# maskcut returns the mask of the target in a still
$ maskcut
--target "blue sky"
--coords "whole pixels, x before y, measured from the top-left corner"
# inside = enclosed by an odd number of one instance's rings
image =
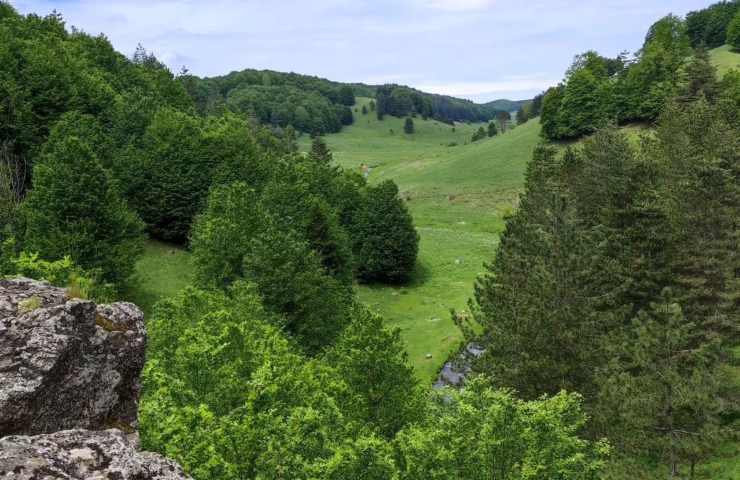
[[[129,56],[140,42],[177,72],[183,64],[199,76],[218,75],[245,68],[271,69],[316,75],[339,81],[406,84],[428,91],[484,101],[500,98],[526,99],[560,80],[575,54],[591,48],[611,57],[625,50],[638,50],[648,28],[654,21],[671,12],[680,15],[709,5],[711,0],[323,0],[102,0],[9,0],[20,12],[46,14],[55,9],[62,13],[68,24],[92,34],[105,33],[117,49]]]

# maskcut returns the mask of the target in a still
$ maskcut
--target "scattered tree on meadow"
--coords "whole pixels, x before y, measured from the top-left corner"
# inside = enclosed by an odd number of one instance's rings
[[[363,105],[362,108],[361,113],[362,111],[362,115],[366,115],[368,114],[368,110],[367,105]]]
[[[480,140],[484,139],[488,136],[487,132],[485,128],[481,126],[477,131],[475,131],[471,139],[472,142],[476,142]],[[490,126],[488,130],[490,133]]]
[[[404,133],[409,134],[413,134],[415,131],[414,123],[412,118],[408,116],[405,120],[404,125]]]
[[[495,122],[492,121],[488,123],[487,129],[487,133],[488,137],[493,137],[497,135],[498,134],[498,130],[496,126]]]
[[[505,133],[509,125],[511,118],[511,114],[506,111],[500,111],[496,114],[496,118],[498,125],[499,130],[501,133]]]
[[[415,267],[418,248],[419,237],[414,227],[413,220],[404,202],[398,195],[398,188],[393,181],[386,181],[378,185],[368,187],[364,212],[359,224],[360,238],[356,253],[356,259],[359,278],[365,281],[384,281],[395,283],[406,281],[411,275]]]

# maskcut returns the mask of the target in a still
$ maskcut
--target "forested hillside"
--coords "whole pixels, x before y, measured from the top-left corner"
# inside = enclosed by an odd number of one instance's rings
[[[740,10],[740,4],[736,0],[721,2],[704,10],[690,13],[685,21],[673,15],[668,15],[651,26],[641,49],[632,56],[625,52],[615,58],[606,58],[593,51],[588,51],[577,56],[561,84],[548,90],[543,100],[542,111],[543,136],[549,140],[566,140],[580,138],[610,124],[620,125],[638,122],[652,123],[657,120],[665,105],[679,92],[680,85],[698,73],[690,71],[693,64],[686,60],[694,54],[706,61],[709,54],[707,50],[730,42],[732,30],[729,26]],[[707,91],[706,95],[710,101],[717,92]]]
[[[351,124],[353,120],[351,107],[355,106],[355,96],[373,97],[377,100],[369,107],[381,120],[386,115],[399,117],[416,116],[431,118],[448,123],[457,121],[472,122],[481,122],[493,119],[498,111],[504,110],[493,105],[482,105],[448,96],[428,94],[411,88],[397,85],[372,86],[361,84],[343,84],[319,78],[291,73],[282,73],[271,71],[244,70],[219,77],[200,79],[189,74],[179,77],[202,114],[218,114],[226,110],[254,117],[262,124],[314,134],[336,133],[344,126]],[[503,101],[505,105],[522,103]]]
[[[527,170],[526,188],[518,210],[507,222],[495,260],[476,283],[471,318],[457,318],[464,333],[487,351],[475,364],[475,370],[529,399],[564,390],[581,392],[591,420],[587,429],[594,438],[608,437],[615,450],[613,478],[735,478],[738,473],[737,424],[740,393],[737,350],[740,304],[738,222],[740,211],[740,54],[735,54],[734,68],[720,78],[703,44],[685,33],[701,12],[689,15],[687,22],[671,15],[652,26],[642,53],[631,63],[606,59],[591,51],[579,56],[567,74],[567,83],[546,93],[542,112],[543,134],[548,138],[571,138],[594,132],[586,141],[566,147],[544,144],[538,147]],[[618,130],[616,122],[598,121],[593,113],[619,107],[643,109],[644,119],[656,121],[650,130]],[[677,72],[662,83],[638,72]],[[715,15],[737,6],[725,2],[706,10]],[[666,62],[673,58],[673,65],[659,67],[649,62]],[[639,78],[647,83],[637,89],[631,81]],[[729,456],[727,461],[715,460],[720,451]]]

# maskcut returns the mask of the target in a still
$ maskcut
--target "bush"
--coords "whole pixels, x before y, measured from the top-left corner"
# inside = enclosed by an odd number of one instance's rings
[[[12,241],[7,240],[2,247],[4,263],[0,263],[0,276],[20,276],[47,282],[58,287],[66,288],[68,297],[73,298],[91,299],[100,303],[114,301],[116,297],[113,285],[102,282],[94,272],[85,272],[75,265],[69,256],[53,261],[49,261],[39,258],[38,254],[31,254],[23,251],[17,256],[6,255],[12,248]]]
[[[419,237],[413,224],[413,220],[404,203],[398,196],[398,188],[394,182],[389,180],[367,189],[365,208],[360,224],[361,233],[358,241],[357,252],[358,276],[365,281],[385,281],[395,283],[407,281],[414,269],[418,252]]]

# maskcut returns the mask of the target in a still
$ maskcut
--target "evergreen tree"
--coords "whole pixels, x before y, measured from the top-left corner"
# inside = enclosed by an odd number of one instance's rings
[[[367,115],[368,113],[368,109],[366,105],[363,105],[362,108],[361,113],[362,111],[362,115]]]
[[[202,125],[200,120],[187,114],[170,109],[164,109],[156,113],[144,136],[140,147],[129,156],[123,157],[120,161],[125,162],[121,182],[126,191],[126,197],[147,224],[153,235],[164,240],[183,243],[187,240],[194,217],[204,206],[209,189],[211,176],[216,165],[216,158],[205,154],[204,150]]]
[[[488,137],[493,137],[497,135],[498,131],[495,122],[492,121],[488,123],[487,132]]]
[[[79,267],[99,272],[105,280],[121,286],[133,274],[135,261],[143,249],[142,223],[125,205],[109,176],[100,163],[90,147],[77,137],[55,137],[46,146],[43,158],[34,168],[34,184],[22,207],[25,227],[23,246],[27,251],[39,253],[43,259],[56,260],[69,256]]]
[[[487,133],[485,128],[481,126],[473,135],[471,139],[472,142],[476,142],[480,140],[484,139],[487,137]],[[490,127],[489,130],[490,132]]]
[[[702,451],[717,445],[724,435],[718,414],[722,409],[721,390],[724,379],[717,367],[718,342],[714,341],[696,341],[703,336],[697,325],[687,320],[669,288],[661,296],[648,310],[642,311],[628,328],[622,341],[615,346],[610,367],[601,377],[600,408],[609,411],[610,438],[626,451],[647,453],[667,463],[671,479],[682,475],[680,464],[689,464],[693,478],[695,462],[702,456]]]
[[[718,94],[719,87],[716,68],[712,64],[708,53],[706,49],[701,47],[696,50],[694,55],[690,61],[685,67],[681,80],[678,87],[678,96],[680,101],[687,102],[692,102],[697,100],[702,96],[712,103],[715,100]]]
[[[527,122],[529,119],[527,112],[524,107],[524,105],[518,109],[516,116],[517,124],[521,125]]]
[[[360,236],[358,243],[357,259],[358,275],[363,281],[385,281],[394,283],[406,281],[413,272],[416,262],[419,238],[414,226],[412,218],[402,200],[398,196],[398,188],[394,182],[386,181],[378,185],[367,188],[365,208],[359,224]]]
[[[311,150],[309,154],[309,157],[312,161],[324,164],[331,164],[333,160],[332,154],[323,138],[321,136],[317,136],[312,140]]]
[[[414,123],[412,118],[408,117],[405,119],[404,126],[404,133],[409,134],[409,135],[414,133],[415,131]]]

